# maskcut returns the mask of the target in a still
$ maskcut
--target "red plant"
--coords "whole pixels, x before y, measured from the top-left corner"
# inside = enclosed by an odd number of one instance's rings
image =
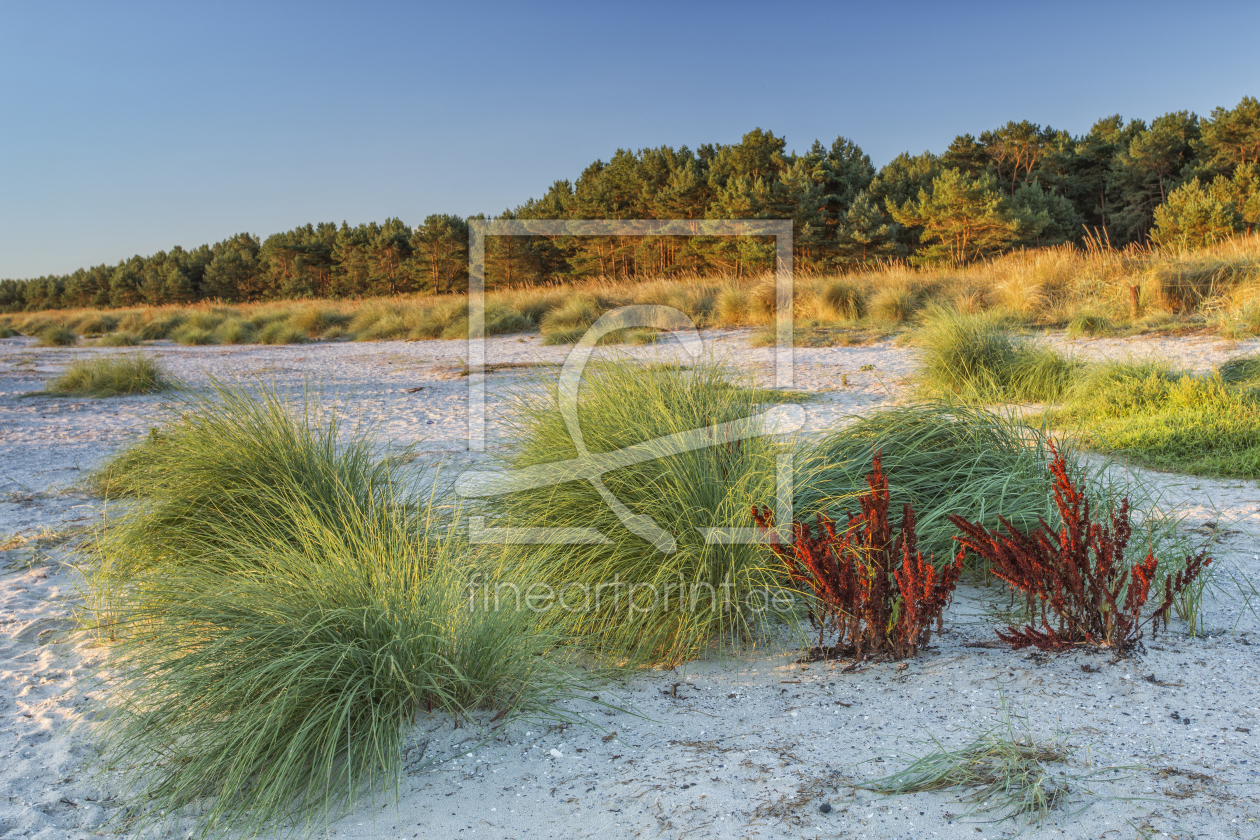
[[[1033,623],[997,632],[1001,639],[1016,649],[1032,646],[1044,651],[1061,650],[1081,645],[1107,646],[1121,656],[1137,645],[1148,622],[1153,635],[1161,622],[1166,626],[1174,598],[1194,581],[1211,562],[1204,552],[1186,558],[1182,571],[1166,577],[1163,596],[1157,609],[1144,621],[1140,614],[1148,599],[1158,562],[1152,553],[1128,568],[1123,557],[1132,532],[1128,498],[1110,511],[1110,526],[1092,522],[1089,501],[1068,475],[1065,457],[1052,446],[1053,458],[1050,469],[1054,479],[1054,498],[1063,524],[1057,534],[1043,519],[1039,527],[1026,535],[999,516],[1004,534],[952,514],[949,520],[961,530],[959,560],[969,551],[990,563],[993,574],[1024,594],[1030,614],[1040,617],[1040,629]],[[1051,627],[1049,612],[1056,616],[1057,626]]]
[[[848,529],[838,535],[835,521],[820,512],[815,527],[795,520],[792,524],[792,541],[789,545],[774,544],[770,547],[783,562],[790,578],[813,594],[810,619],[819,630],[819,652],[826,657],[848,652],[860,657],[881,654],[897,660],[913,655],[931,637],[931,623],[941,624],[941,615],[956,585],[962,567],[962,558],[939,571],[918,551],[913,508],[905,504],[900,529],[894,538],[888,519],[889,487],[877,452],[873,459],[873,473],[866,478],[870,491],[859,498],[861,513],[848,515]],[[753,516],[763,529],[774,528],[771,510],[753,508]],[[823,643],[828,626],[839,632],[836,644],[828,650]]]

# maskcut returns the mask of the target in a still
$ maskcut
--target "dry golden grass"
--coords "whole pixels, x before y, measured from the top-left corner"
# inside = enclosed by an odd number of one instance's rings
[[[1062,246],[1020,251],[960,268],[917,269],[897,262],[846,273],[796,273],[793,317],[804,329],[843,325],[885,332],[916,327],[930,305],[969,314],[993,312],[1033,328],[1065,328],[1081,315],[1104,320],[1118,333],[1197,329],[1235,337],[1260,334],[1260,235],[1249,235],[1184,252],[1132,247],[1117,251],[1092,242],[1085,248]],[[468,335],[465,301],[449,296],[415,295],[390,298],[337,301],[280,301],[234,305],[213,301],[184,306],[139,307],[116,310],[75,309],[0,316],[0,326],[29,335],[58,326],[86,336],[125,332],[141,340],[170,339],[192,343],[278,343],[315,340],[459,339]],[[599,278],[577,283],[488,291],[486,301],[488,335],[541,331],[554,343],[571,342],[599,311],[628,304],[660,304],[681,310],[702,327],[766,326],[774,322],[775,291],[772,277],[681,276],[633,281]]]

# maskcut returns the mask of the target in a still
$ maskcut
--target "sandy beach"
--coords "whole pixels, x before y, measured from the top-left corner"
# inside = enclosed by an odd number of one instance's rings
[[[962,587],[947,615],[946,633],[908,664],[803,664],[793,649],[768,649],[641,673],[626,683],[560,702],[591,725],[558,727],[523,720],[490,732],[422,716],[409,739],[411,757],[399,791],[364,798],[355,812],[304,836],[345,838],[714,837],[987,838],[1013,836],[1085,838],[1256,838],[1260,825],[1260,606],[1246,582],[1260,583],[1260,487],[1254,482],[1135,472],[1217,559],[1204,607],[1203,634],[1192,635],[1177,621],[1139,656],[1118,662],[1103,653],[1051,656],[996,647],[988,607],[1003,596],[993,588]],[[161,421],[160,397],[26,398],[74,359],[133,351],[101,348],[40,348],[23,337],[0,340],[0,722],[0,838],[78,839],[116,833],[126,774],[97,774],[95,724],[104,690],[93,678],[107,651],[88,636],[71,633],[80,598],[76,546],[102,520],[102,503],[79,488],[82,476]],[[481,457],[467,452],[467,342],[431,341],[188,348],[161,341],[141,348],[194,388],[218,379],[261,379],[292,395],[306,390],[422,469],[434,456],[463,469]],[[1003,711],[1037,738],[1061,738],[1077,750],[1064,770],[1089,779],[1071,783],[1069,799],[1040,827],[973,814],[955,792],[882,797],[852,785],[896,770],[935,740],[956,747],[1003,719]],[[808,434],[829,428],[852,415],[914,398],[915,350],[888,342],[868,346],[795,349],[794,388],[817,395],[805,405]],[[1260,344],[1203,337],[1068,340],[1054,335],[1045,340],[1080,358],[1163,358],[1182,368],[1205,372],[1229,357],[1256,352]],[[496,337],[487,342],[487,439],[492,450],[513,389],[562,363],[569,347],[545,347],[534,335]],[[770,382],[774,350],[751,348],[746,329],[705,332],[706,353]],[[667,341],[657,347],[614,350],[643,358],[679,360],[679,349]]]

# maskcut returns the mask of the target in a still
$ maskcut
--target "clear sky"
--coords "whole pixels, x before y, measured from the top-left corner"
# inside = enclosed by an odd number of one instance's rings
[[[496,213],[542,194],[549,185],[620,149],[735,141],[758,125],[787,138],[789,150],[848,135],[880,166],[901,151],[943,150],[954,136],[1024,119],[1081,134],[1108,113],[1148,119],[1170,110],[1210,111],[1260,93],[1260,3],[836,3],[372,3],[19,3],[0,0],[0,277],[27,277],[214,241],[243,230],[263,235],[320,220],[357,223],[397,216],[414,225],[430,213]]]

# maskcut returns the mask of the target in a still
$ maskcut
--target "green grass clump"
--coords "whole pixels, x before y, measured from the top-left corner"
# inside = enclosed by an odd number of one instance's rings
[[[561,305],[549,311],[542,317],[540,326],[544,339],[544,344],[559,344],[574,343],[600,316],[603,310],[596,299],[587,294],[575,294],[563,301]]]
[[[77,337],[75,333],[66,327],[54,323],[44,326],[34,333],[38,340],[38,346],[50,347],[59,346],[74,346],[77,342]]]
[[[416,313],[407,313],[410,317],[400,316],[400,322],[406,325],[414,324],[406,335],[409,340],[421,340],[445,338],[449,339],[468,338],[468,305],[466,301],[455,300],[435,303]]]
[[[599,544],[538,545],[513,561],[517,568],[564,591],[592,593],[590,608],[559,612],[556,620],[571,637],[604,657],[635,662],[677,662],[692,657],[715,641],[755,637],[767,615],[747,608],[748,592],[779,587],[774,564],[757,545],[707,543],[701,528],[754,527],[749,508],[775,499],[776,458],[784,445],[766,436],[669,455],[657,438],[751,417],[764,409],[767,399],[742,381],[732,382],[724,371],[714,366],[646,368],[633,363],[618,362],[589,367],[580,390],[578,417],[586,445],[592,453],[609,452],[643,443],[663,457],[614,469],[602,475],[605,487],[644,528],[632,533],[590,481],[574,479],[569,463],[578,454],[560,410],[555,385],[524,395],[511,421],[510,444],[503,466],[510,469],[534,468],[556,483],[490,499],[497,523],[509,526],[597,529],[607,541]],[[616,581],[623,587],[620,602],[614,604],[613,589],[597,590]],[[645,529],[651,521],[668,536],[664,543]],[[628,608],[627,592],[638,592],[635,608]]]
[[[259,344],[272,345],[303,344],[309,340],[306,330],[285,320],[271,322],[258,331],[256,339]]]
[[[534,322],[527,316],[506,306],[492,304],[485,307],[485,335],[505,335],[529,332],[534,328]]]
[[[168,389],[172,384],[161,366],[155,361],[137,353],[133,355],[107,357],[72,363],[65,372],[51,382],[45,391],[39,393],[45,395],[78,396],[103,398],[115,396],[147,393]]]
[[[1161,363],[1110,363],[1091,366],[1071,390],[1062,407],[1047,415],[1056,424],[1074,430],[1083,444],[1105,452],[1119,454],[1137,464],[1158,469],[1205,476],[1240,478],[1260,478],[1260,394],[1245,380],[1237,385],[1224,378],[1242,376],[1249,366],[1241,363],[1227,366],[1225,371],[1204,376],[1181,373]]]
[[[334,328],[344,328],[351,320],[351,316],[335,309],[317,306],[311,306],[300,309],[288,317],[288,323],[302,330],[311,338],[318,338]]]
[[[138,339],[133,333],[121,331],[106,334],[100,337],[96,342],[97,346],[112,347],[136,346],[140,343]]]
[[[539,631],[529,611],[470,608],[469,585],[478,564],[455,519],[405,489],[366,437],[347,435],[308,406],[288,406],[271,393],[219,385],[207,393],[190,393],[171,406],[173,421],[111,467],[115,486],[139,492],[138,501],[105,530],[89,593],[102,630],[109,630],[112,707],[104,761],[131,769],[133,802],[127,817],[150,829],[189,817],[202,833],[250,833],[279,822],[307,831],[352,806],[359,795],[398,783],[404,738],[420,713],[437,710],[463,717],[482,707],[558,716],[546,700],[569,680],[547,654],[555,639]]]
[[[116,329],[119,321],[117,317],[100,313],[87,313],[72,324],[72,328],[75,332],[85,335],[97,335],[109,333]]]
[[[218,312],[197,310],[189,313],[185,321],[185,325],[202,331],[212,332],[223,322],[225,318],[224,314]]]
[[[836,317],[845,320],[858,320],[865,317],[867,308],[864,289],[857,284],[843,280],[836,280],[827,284],[821,292],[821,300]]]
[[[929,388],[937,393],[985,402],[1014,401],[1052,402],[1062,398],[1080,366],[1050,349],[1037,347],[1011,334],[999,318],[989,314],[963,314],[953,310],[935,309],[929,316],[919,337],[922,348],[922,377]]]
[[[1046,469],[1052,457],[1043,431],[981,408],[934,402],[875,411],[824,436],[812,454],[815,465],[806,469],[796,497],[797,516],[806,517],[825,510],[834,516],[856,507],[855,498],[864,492],[874,453],[879,453],[889,482],[892,508],[899,517],[903,504],[913,504],[921,549],[934,554],[938,563],[952,558],[956,530],[947,517],[954,513],[992,528],[1000,528],[999,515],[1026,531],[1037,525],[1041,516],[1054,525],[1058,514],[1052,498],[1052,478]],[[1083,473],[1068,452],[1074,473]]]
[[[575,344],[587,333],[587,327],[575,326],[573,327],[556,327],[542,334],[541,345],[548,346]]]
[[[140,326],[138,334],[142,340],[156,340],[165,339],[171,336],[185,320],[184,316],[179,314],[172,314],[153,318]]]
[[[257,330],[250,321],[240,318],[228,318],[217,327],[213,335],[214,341],[219,344],[233,345],[253,343],[256,337]]]
[[[15,337],[21,334],[7,323],[0,323],[0,339]]]
[[[871,314],[878,319],[900,324],[905,323],[912,319],[923,305],[923,296],[919,290],[906,286],[899,285],[882,288],[873,295],[869,306]]]
[[[198,327],[190,323],[186,323],[172,332],[170,336],[176,343],[187,346],[200,346],[215,344],[215,333],[209,329]]]
[[[1255,387],[1260,385],[1260,356],[1245,356],[1230,359],[1220,365],[1217,370],[1222,380],[1228,384]]]
[[[1087,311],[1076,313],[1069,322],[1066,333],[1069,338],[1077,338],[1083,335],[1094,336],[1109,334],[1113,331],[1111,321],[1107,316]]]
[[[1062,732],[1046,739],[1036,739],[1026,719],[1016,725],[1003,705],[1004,722],[981,731],[967,744],[954,749],[932,738],[930,752],[913,760],[899,772],[860,784],[860,788],[887,795],[899,795],[948,790],[963,791],[963,801],[973,804],[973,813],[991,813],[1001,822],[1019,818],[1039,827],[1055,810],[1064,808],[1073,798],[1093,793],[1086,786],[1088,781],[1126,768],[1071,768],[1072,756],[1082,748],[1069,746]]]

